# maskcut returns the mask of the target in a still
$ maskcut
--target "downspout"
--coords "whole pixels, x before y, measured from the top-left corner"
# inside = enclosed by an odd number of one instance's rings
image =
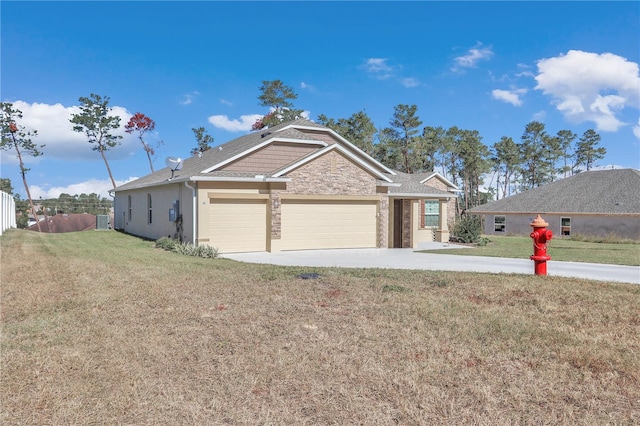
[[[113,207],[113,221],[111,224],[111,228],[113,229],[117,229],[116,226],[116,214],[117,210],[115,194],[115,187],[114,189],[108,190],[108,193],[113,199],[112,203]],[[109,213],[109,220],[111,223],[111,216]],[[123,223],[123,227],[124,229],[124,225]]]
[[[188,181],[185,181],[185,186],[190,189],[191,189],[192,193],[192,243],[195,247],[196,243],[196,233],[197,229],[196,222],[196,206],[197,208],[196,199],[196,188],[191,186],[190,186]]]

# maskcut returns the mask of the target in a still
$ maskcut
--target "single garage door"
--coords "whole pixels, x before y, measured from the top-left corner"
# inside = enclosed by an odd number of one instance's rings
[[[281,214],[281,250],[319,249],[344,248],[375,248],[377,244],[377,203],[373,201],[364,201],[358,202],[350,201],[286,200],[282,201]]]
[[[223,253],[239,252],[266,251],[267,222],[266,217],[266,201],[249,199],[245,200],[231,199],[210,199],[209,226],[210,240],[208,244],[219,249]]]

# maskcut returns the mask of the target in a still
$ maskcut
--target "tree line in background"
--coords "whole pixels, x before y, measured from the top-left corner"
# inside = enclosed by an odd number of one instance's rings
[[[16,204],[16,220],[18,228],[25,228],[28,224],[29,213],[33,217],[52,216],[56,214],[71,214],[86,213],[96,215],[102,214],[103,215],[109,214],[113,204],[111,200],[105,197],[100,197],[97,193],[85,194],[86,193],[72,195],[63,193],[57,198],[32,200],[34,209],[30,209],[30,204],[28,200],[22,200],[20,194],[14,194],[14,190],[10,178],[0,178],[0,191],[1,191],[13,196]]]
[[[459,213],[495,198],[499,199],[592,168],[596,161],[604,158],[607,149],[599,146],[601,136],[591,128],[580,136],[569,130],[560,130],[554,135],[548,133],[543,123],[534,121],[527,124],[518,142],[506,135],[488,147],[477,130],[424,126],[416,105],[399,104],[395,106],[388,126],[378,129],[365,111],[359,111],[346,118],[331,118],[321,113],[316,120],[321,124],[330,128],[380,162],[393,169],[406,173],[439,172],[462,190],[458,208]],[[110,97],[93,94],[80,98],[80,113],[72,115],[70,121],[75,132],[84,133],[92,149],[100,154],[114,189],[116,185],[105,153],[121,143],[122,136],[114,133],[120,128],[121,117],[111,114]],[[0,106],[1,150],[15,150],[31,212],[36,216],[36,209],[29,191],[25,174],[30,170],[24,166],[23,155],[34,157],[41,156],[44,145],[38,145],[31,139],[37,136],[37,129],[27,129],[18,123],[23,114],[10,103],[4,101]],[[253,124],[252,130],[256,131],[305,116],[304,111],[295,107],[293,102],[298,96],[292,88],[279,80],[265,80],[260,87],[259,104],[270,110]],[[153,144],[144,138],[146,134],[155,130],[156,121],[137,111],[124,127],[127,133],[136,133],[147,156],[150,172],[154,172],[153,159],[162,141]],[[190,151],[192,155],[200,155],[211,148],[215,139],[202,127],[192,129],[198,145]],[[490,183],[484,180],[486,176],[492,176]]]
[[[346,118],[331,118],[321,113],[316,120],[321,124],[332,129],[378,161],[393,169],[406,173],[439,172],[462,190],[458,208],[459,213],[495,198],[503,198],[594,167],[596,161],[604,158],[607,149],[598,146],[601,140],[600,135],[590,128],[580,136],[569,130],[560,130],[555,135],[548,133],[543,123],[535,121],[526,124],[519,142],[507,135],[489,146],[483,143],[481,134],[476,130],[462,129],[455,126],[449,128],[424,126],[416,105],[399,104],[395,107],[388,126],[378,129],[364,111],[359,111]],[[302,110],[295,108],[292,102],[297,96],[291,87],[286,86],[280,80],[262,82],[260,104],[269,107],[270,112],[254,123],[254,131],[302,116]],[[493,176],[490,182],[485,182],[485,176]]]
[[[532,189],[583,170],[590,170],[597,160],[604,158],[607,149],[598,146],[601,139],[599,134],[590,129],[580,137],[569,130],[561,130],[555,135],[548,134],[543,123],[533,121],[527,124],[519,141],[514,141],[512,137],[504,136],[490,146],[483,143],[481,134],[476,130],[461,129],[455,126],[449,128],[424,126],[417,113],[417,105],[396,105],[389,126],[378,130],[363,110],[345,119],[335,119],[320,115],[317,121],[340,134],[380,162],[403,173],[416,173],[437,171],[461,189],[460,208],[465,210],[487,202],[495,197],[499,199],[528,189]],[[493,176],[490,182],[485,182],[485,176]]]

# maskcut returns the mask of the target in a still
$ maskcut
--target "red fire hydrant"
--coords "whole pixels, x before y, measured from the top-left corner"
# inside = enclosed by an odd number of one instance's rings
[[[553,234],[551,230],[545,228],[550,225],[544,221],[539,214],[537,216],[530,225],[533,227],[533,232],[529,235],[533,239],[534,253],[530,258],[535,263],[534,270],[536,275],[547,275],[547,268],[546,264],[547,260],[551,260],[551,257],[547,253],[547,242],[552,239]]]

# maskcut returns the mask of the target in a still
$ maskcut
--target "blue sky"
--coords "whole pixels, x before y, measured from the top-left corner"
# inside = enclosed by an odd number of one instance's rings
[[[70,115],[78,111],[78,98],[93,93],[110,96],[113,113],[122,116],[122,127],[136,111],[155,119],[156,131],[145,139],[152,143],[161,141],[154,164],[159,170],[167,156],[188,157],[196,142],[191,128],[204,126],[217,145],[247,133],[256,116],[268,113],[257,101],[262,80],[281,79],[299,94],[294,106],[306,110],[313,121],[321,114],[340,119],[364,109],[379,129],[387,126],[397,104],[416,104],[423,125],[477,129],[488,146],[508,135],[518,142],[527,122],[542,121],[551,135],[566,128],[580,135],[589,128],[598,131],[608,152],[599,166],[640,168],[640,2],[232,2],[80,2],[1,2],[1,99],[24,111],[23,126],[38,130],[37,143],[46,144],[43,157],[27,158],[28,182],[34,199],[56,197],[62,192],[74,194],[95,192],[105,196],[111,185],[103,161],[82,135],[71,131]],[[107,154],[117,184],[148,174],[149,166],[137,137],[122,132],[122,145]],[[11,179],[16,192],[25,195],[14,153],[2,151],[0,175]]]

